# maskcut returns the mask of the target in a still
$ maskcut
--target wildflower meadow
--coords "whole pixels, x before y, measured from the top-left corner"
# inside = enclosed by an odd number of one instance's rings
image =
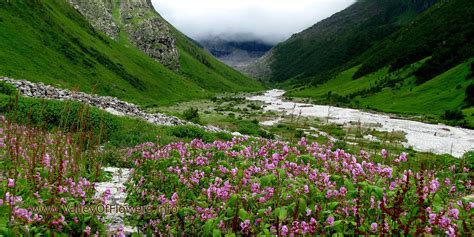
[[[474,201],[465,197],[472,193],[472,175],[469,168],[454,165],[443,170],[412,170],[410,159],[406,154],[391,154],[383,149],[379,155],[372,156],[363,150],[356,154],[349,154],[328,144],[308,143],[304,137],[296,145],[271,140],[240,137],[227,142],[219,141],[208,143],[197,140],[187,143],[182,142],[161,146],[151,143],[142,144],[130,150],[129,155],[134,163],[132,179],[128,187],[128,202],[133,205],[167,205],[178,209],[178,213],[164,216],[154,215],[135,216],[133,221],[150,235],[227,236],[272,236],[353,235],[433,235],[466,236],[472,234]]]

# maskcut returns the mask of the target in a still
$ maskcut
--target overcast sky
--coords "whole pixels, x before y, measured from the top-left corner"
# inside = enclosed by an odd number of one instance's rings
[[[192,38],[199,40],[207,37],[210,35],[219,35],[229,38],[235,38],[242,35],[247,39],[259,39],[271,43],[276,43],[284,40],[288,38],[293,34],[301,31],[311,26],[315,23],[347,7],[356,0],[238,0],[152,0],[155,8],[162,16],[180,30]]]

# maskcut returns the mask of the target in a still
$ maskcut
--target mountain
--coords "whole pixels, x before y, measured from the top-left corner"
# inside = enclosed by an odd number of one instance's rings
[[[199,44],[222,62],[234,68],[234,69],[241,70],[247,66],[248,64],[252,63],[257,59],[261,57],[271,49],[273,45],[257,40],[225,40],[220,37],[216,36],[217,37],[210,37],[206,39],[199,40]]]
[[[249,68],[253,75],[288,88],[287,96],[311,98],[313,102],[418,116],[423,116],[430,119],[460,120],[453,123],[474,127],[474,108],[472,102],[473,79],[472,74],[474,58],[474,2],[464,0],[434,1],[430,0],[361,0],[344,10],[300,33],[292,36],[289,40],[276,46]]]
[[[15,78],[51,84],[56,86],[118,97],[125,100],[142,105],[153,105],[173,103],[179,101],[206,97],[218,92],[237,91],[251,91],[263,89],[260,84],[218,61],[163,19],[154,9],[149,0],[124,0],[118,1],[102,0],[92,1],[70,0],[20,0],[18,1],[0,1],[0,75]]]
[[[378,41],[397,31],[402,25],[406,24],[418,14],[431,5],[436,0],[359,0],[348,8],[316,24],[300,33],[294,35],[288,40],[274,47],[269,54],[266,60],[260,61],[262,68],[269,68],[268,73],[260,75],[273,81],[280,82],[292,79],[306,81],[311,77],[319,77],[326,78],[327,74],[338,69],[343,65],[354,59],[371,47]]]

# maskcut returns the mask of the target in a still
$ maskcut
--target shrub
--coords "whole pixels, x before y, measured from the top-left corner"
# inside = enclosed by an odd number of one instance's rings
[[[302,130],[296,130],[295,133],[295,138],[299,138],[298,139],[303,137],[304,135],[304,131]]]
[[[256,123],[252,121],[246,120],[241,120],[243,119],[239,117],[239,121],[236,124],[238,128],[238,132],[242,133],[240,134],[254,135],[258,135],[259,127],[258,123]]]
[[[231,134],[223,132],[218,132],[213,134],[216,138],[221,140],[228,141],[232,140],[233,136]]]
[[[0,94],[9,95],[13,95],[17,94],[17,88],[12,85],[3,81],[0,81]]]
[[[227,141],[232,139],[232,135],[229,134],[224,132],[218,132],[214,133],[208,132],[203,129],[202,128],[190,125],[183,125],[179,126],[175,126],[170,128],[168,128],[170,132],[170,135],[174,136],[178,138],[186,139],[190,140],[195,139],[200,139],[206,142],[211,142],[217,139]]]
[[[185,110],[182,115],[184,119],[189,121],[192,122],[196,123],[200,123],[200,117],[197,108],[192,108],[192,107]]]
[[[262,129],[258,130],[258,136],[269,139],[273,139],[275,138],[275,134],[272,133],[266,130]]]
[[[195,126],[187,125],[183,125],[185,126],[176,126],[171,129],[171,134],[179,138],[195,138],[202,139],[204,136],[205,135],[205,131],[202,129]]]
[[[453,110],[446,110],[443,116],[442,117],[447,120],[460,120],[464,119],[464,115],[461,110],[457,109]]]
[[[465,94],[466,96],[465,101],[466,101],[468,106],[474,106],[474,84],[470,84],[466,89]]]
[[[261,108],[262,107],[256,104],[252,103],[250,104],[248,104],[247,107],[253,110],[260,110]]]

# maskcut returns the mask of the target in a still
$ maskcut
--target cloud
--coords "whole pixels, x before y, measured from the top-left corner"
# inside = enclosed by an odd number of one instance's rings
[[[152,0],[155,9],[168,21],[184,33],[193,38],[198,40],[206,38],[211,35],[216,36],[220,36],[224,38],[257,39],[270,43],[275,43],[283,41],[288,38],[293,34],[301,31],[345,8],[356,1],[354,0],[294,0],[290,1],[286,0]]]

